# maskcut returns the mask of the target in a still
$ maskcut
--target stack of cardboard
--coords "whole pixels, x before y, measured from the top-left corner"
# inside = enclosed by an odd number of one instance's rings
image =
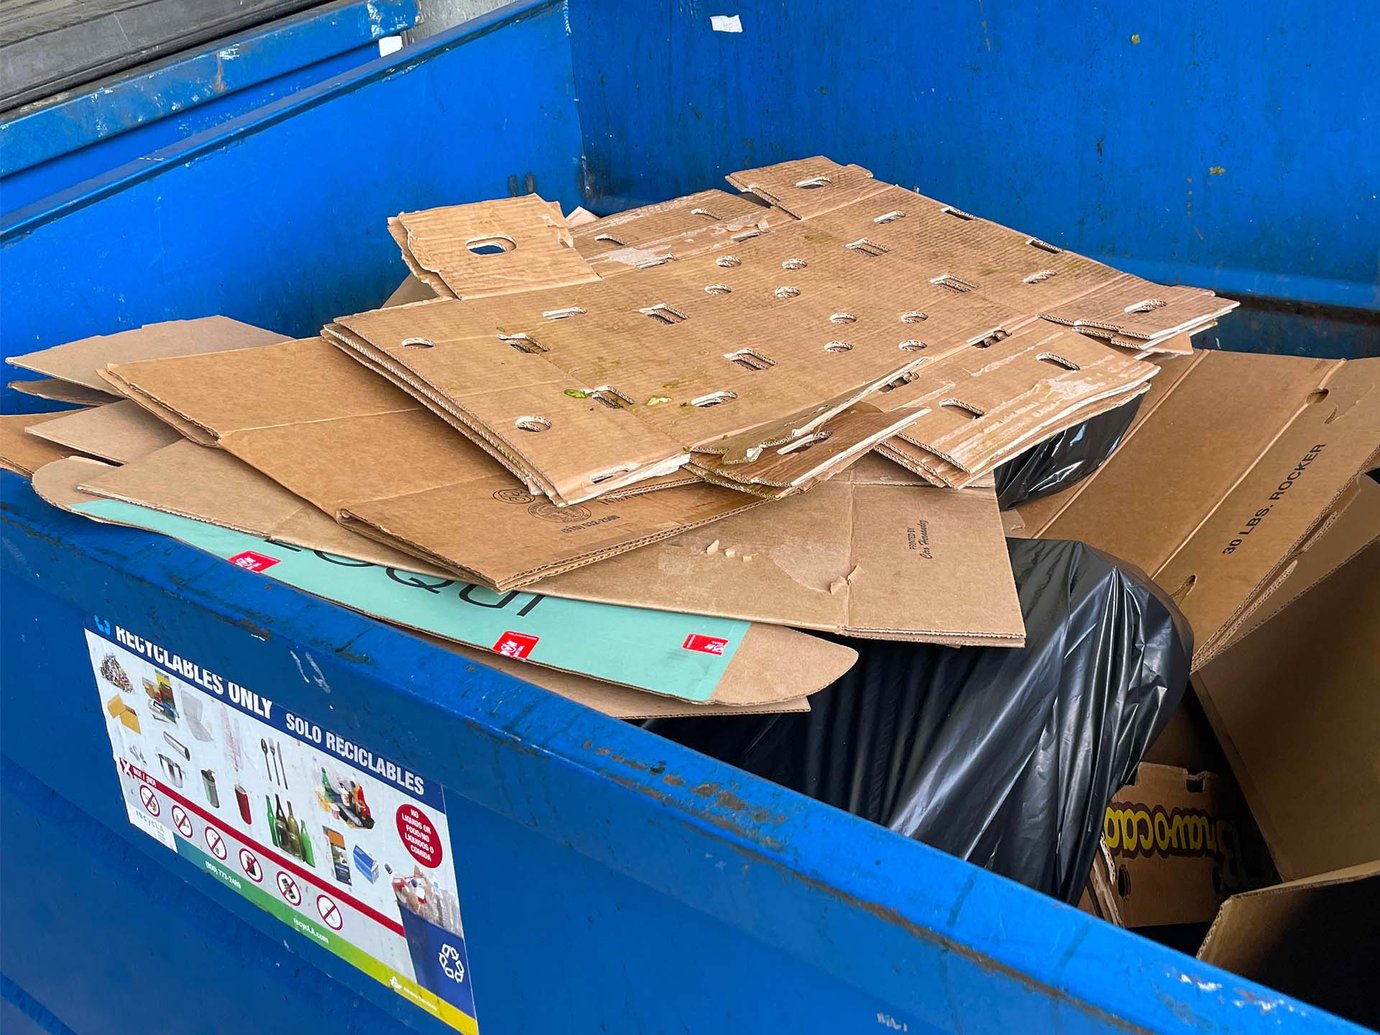
[[[730,175],[740,193],[709,191],[600,219],[564,219],[558,207],[533,196],[401,214],[388,225],[412,277],[384,308],[341,318],[301,341],[220,318],[157,325],[58,347],[12,361],[103,404],[29,428],[29,435],[77,457],[36,471],[35,486],[52,501],[93,518],[159,529],[331,599],[450,640],[674,699],[678,707],[794,707],[849,666],[854,652],[797,630],[963,645],[1021,646],[1023,628],[990,474],[1001,462],[1089,418],[1149,393],[1124,454],[1191,454],[1175,435],[1202,435],[1221,412],[1190,409],[1221,377],[1252,384],[1188,344],[1235,304],[1200,289],[1158,286],[874,178],[866,169],[815,158]],[[1179,595],[1202,612],[1200,642],[1212,648],[1236,631],[1354,482],[1375,408],[1360,364],[1287,377],[1290,395],[1212,453],[1213,463],[1166,501],[1173,518],[1136,519],[1140,490],[1110,464],[1084,495],[1038,502],[1021,515],[1026,534],[1126,538],[1146,555],[1133,557],[1164,584],[1215,541],[1214,518],[1248,490],[1260,456],[1284,455],[1321,420],[1351,444],[1314,452],[1306,462],[1315,492],[1294,489],[1271,522],[1237,545],[1230,575],[1198,562]],[[335,557],[375,566],[447,599],[443,612],[393,600],[370,581],[345,583]],[[1083,507],[1098,513],[1095,533],[1075,524]],[[477,621],[505,609],[514,624]],[[1299,497],[1323,501],[1292,514]],[[1330,406],[1306,411],[1320,392]]]

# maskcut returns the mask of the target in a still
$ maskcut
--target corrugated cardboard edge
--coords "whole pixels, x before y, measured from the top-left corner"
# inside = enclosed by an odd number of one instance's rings
[[[727,690],[726,696],[717,695],[704,705],[604,682],[584,675],[526,662],[499,663],[507,659],[429,634],[412,632],[451,651],[622,718],[640,718],[666,715],[739,714],[807,710],[803,697],[841,676],[858,657],[852,649],[782,628],[752,625],[720,682],[720,690]],[[70,509],[74,504],[100,499],[76,488],[110,466],[84,458],[69,458],[46,464],[35,473],[34,491],[49,504],[99,523],[109,523]],[[793,692],[770,700],[753,699],[743,688],[773,677],[792,687]],[[815,670],[812,663],[827,657],[838,671]],[[803,679],[812,688],[802,695],[799,685],[791,681]],[[775,659],[767,657],[766,651],[781,651],[784,657]],[[669,708],[651,704],[646,699],[670,702]],[[819,644],[825,650],[810,652],[809,643]],[[753,650],[742,651],[751,636]]]

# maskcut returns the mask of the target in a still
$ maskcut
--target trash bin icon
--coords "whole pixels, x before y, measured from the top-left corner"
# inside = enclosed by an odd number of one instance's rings
[[[472,1017],[475,1013],[470,971],[463,933],[449,930],[424,915],[399,895],[399,911],[417,983]]]

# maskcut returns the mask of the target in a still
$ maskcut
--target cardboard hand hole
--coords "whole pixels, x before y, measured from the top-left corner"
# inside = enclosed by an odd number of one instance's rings
[[[501,254],[512,251],[516,248],[516,243],[512,238],[501,235],[469,239],[465,245],[471,253],[478,256],[487,256]]]
[[[827,176],[820,176],[812,177],[796,182],[795,186],[802,189],[811,190],[823,188],[831,183],[831,179]]]
[[[691,405],[701,408],[715,406],[737,398],[736,392],[728,391],[717,391],[691,400]]]
[[[838,312],[831,315],[830,321],[835,324],[850,324],[856,321],[856,317],[854,314],[845,312]]]
[[[591,477],[591,483],[598,484],[619,476],[629,473],[637,469],[641,465],[636,463],[631,463],[597,473]]]
[[[706,285],[704,290],[709,294],[714,295],[725,295],[731,292],[731,288],[727,285],[719,283]]]
[[[806,260],[799,258],[788,258],[781,263],[782,268],[786,270],[800,270],[804,269],[809,265]]]
[[[577,315],[585,314],[586,310],[582,307],[578,306],[570,306],[544,311],[542,315],[546,318],[554,320],[559,319],[565,319]]]
[[[996,328],[988,333],[969,342],[972,347],[986,349],[1010,336],[1003,328]]]
[[[908,339],[900,342],[898,348],[904,352],[910,352],[921,351],[927,347],[925,342],[915,339]]]
[[[401,344],[405,347],[412,348],[433,348],[435,343],[429,339],[421,337],[409,337],[402,340]]]
[[[519,351],[526,354],[535,354],[549,351],[547,347],[534,340],[524,333],[498,335],[499,340]]]
[[[901,315],[900,320],[903,324],[916,324],[922,322],[927,319],[927,314],[921,311],[907,311]]]
[[[744,348],[731,353],[724,354],[726,359],[746,369],[756,371],[764,370],[775,365],[774,361],[754,350],[749,348]]]
[[[593,398],[606,407],[612,409],[621,409],[625,406],[635,405],[632,399],[612,386],[604,385],[596,388],[589,393],[589,398]]]
[[[539,432],[547,430],[551,427],[551,422],[544,417],[536,416],[525,416],[515,419],[515,426],[520,430],[530,432]]]
[[[853,346],[849,343],[842,341],[835,340],[825,343],[824,347],[825,351],[833,353],[844,353],[852,350]]]
[[[884,224],[892,222],[905,216],[904,211],[898,210],[894,210],[873,218],[873,222],[877,224]]]
[[[1309,404],[1315,404],[1321,402],[1327,398],[1329,394],[1329,389],[1325,388],[1320,388],[1311,392],[1308,396],[1306,402]]]
[[[829,440],[830,432],[826,430],[822,430],[798,439],[781,447],[777,450],[778,454],[783,455],[806,450],[817,444]]]
[[[1181,604],[1190,594],[1196,586],[1197,577],[1196,573],[1188,576],[1184,581],[1170,596],[1177,604]],[[1234,546],[1239,545],[1239,540],[1234,540],[1232,544]]]
[[[919,372],[915,370],[911,370],[906,372],[889,382],[883,385],[879,388],[879,392],[886,393],[902,387],[915,381],[919,376]]]
[[[1060,368],[1067,371],[1077,371],[1080,369],[1079,365],[1065,358],[1052,353],[1042,353],[1037,356],[1037,360]]]
[[[888,250],[885,246],[865,238],[860,238],[859,240],[849,243],[845,247],[856,253],[872,257],[876,257],[885,254]]]
[[[940,210],[946,214],[952,216],[963,221],[970,221],[974,219],[974,216],[964,211],[951,206],[945,206]]]
[[[951,399],[946,401],[941,404],[942,408],[947,409],[971,419],[982,417],[985,413],[981,409],[959,401]]]
[[[1137,313],[1148,313],[1163,308],[1168,304],[1163,300],[1151,298],[1126,306],[1124,312],[1128,314]]]
[[[691,210],[691,214],[698,216],[705,217],[711,220],[716,220],[719,218],[710,211],[704,208],[695,208]]]
[[[639,309],[641,313],[650,317],[660,323],[668,325],[679,323],[689,319],[687,315],[665,304],[660,303],[650,307]]]
[[[606,233],[602,233],[594,237],[596,241],[610,244],[621,247],[626,246],[624,241],[612,235]]]
[[[931,285],[942,287],[957,293],[966,293],[974,289],[975,285],[960,278],[950,273],[945,273],[930,280]]]
[[[1053,254],[1059,254],[1061,249],[1039,239],[1031,237],[1027,239],[1027,244],[1040,250]]]
[[[779,299],[787,299],[796,297],[800,295],[800,290],[792,286],[785,286],[775,289],[774,296]]]
[[[720,257],[716,261],[716,266],[727,269],[737,267],[741,265],[741,259],[735,256],[728,255]]]
[[[1056,276],[1058,271],[1048,269],[1044,269],[1023,278],[1023,283],[1030,284],[1035,284],[1042,283]]]

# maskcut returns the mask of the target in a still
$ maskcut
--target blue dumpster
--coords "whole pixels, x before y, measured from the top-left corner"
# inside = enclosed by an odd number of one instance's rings
[[[482,1031],[1239,1032],[1356,1030],[1344,1021],[1108,925],[957,860],[170,540],[86,522],[45,506],[20,479],[4,473],[0,759],[3,889],[0,1020],[15,1031]],[[10,211],[0,231],[5,355],[149,322],[219,313],[296,335],[381,301],[405,273],[383,222],[401,210],[525,191],[603,212],[717,184],[725,171],[822,152],[1140,273],[1212,287],[1252,303],[1217,331],[1225,345],[1352,354],[1375,349],[1380,138],[1364,129],[1380,93],[1361,14],[1280,0],[1244,6],[1211,0],[1185,12],[1119,1],[1067,15],[1026,5],[911,5],[743,0],[723,8],[574,0],[518,5],[274,101]],[[159,721],[168,737],[157,758],[133,757],[120,729]],[[226,747],[221,770],[194,771],[203,733]]]

